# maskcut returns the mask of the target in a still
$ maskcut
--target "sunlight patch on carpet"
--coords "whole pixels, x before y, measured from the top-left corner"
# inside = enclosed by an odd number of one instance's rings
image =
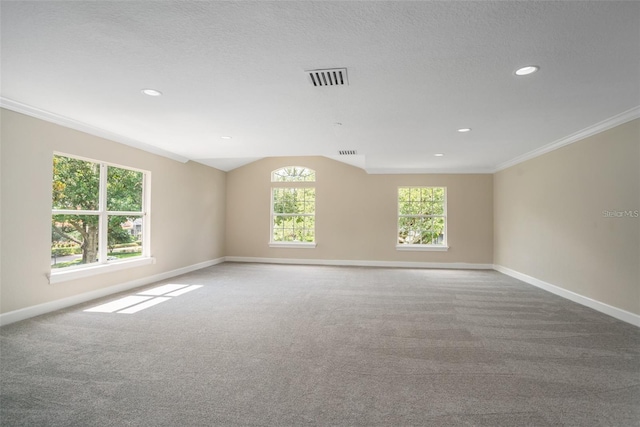
[[[170,300],[172,298],[164,297],[157,297],[152,299],[133,306],[126,309],[118,312],[120,314],[132,314],[142,310],[153,306],[166,301]]]
[[[145,309],[170,300],[178,296],[202,287],[202,285],[174,284],[168,284],[139,292],[135,295],[128,296],[94,307],[84,310],[86,312],[92,312],[111,313],[116,312],[119,314],[133,314]]]
[[[189,286],[187,285],[172,284],[163,285],[158,287],[142,291],[136,295],[145,295],[160,296],[177,290]]]
[[[185,288],[177,290],[173,292],[166,294],[166,296],[170,296],[172,297],[181,295],[199,288],[203,286],[201,285],[192,285]]]
[[[125,308],[131,306],[141,303],[148,300],[153,297],[137,296],[128,296],[123,298],[88,309],[83,311],[90,312],[96,312],[111,313]]]

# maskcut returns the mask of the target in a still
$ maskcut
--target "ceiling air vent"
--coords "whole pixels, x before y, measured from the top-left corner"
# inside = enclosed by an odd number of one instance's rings
[[[335,68],[331,69],[327,69],[305,70],[312,85],[317,87],[324,86],[341,86],[348,85],[347,72],[347,68]]]
[[[355,150],[339,150],[339,155],[356,155],[357,153],[357,151]]]

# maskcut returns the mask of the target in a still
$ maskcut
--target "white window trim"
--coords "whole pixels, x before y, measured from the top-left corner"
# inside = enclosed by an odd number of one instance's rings
[[[396,244],[396,250],[403,251],[448,251],[449,246],[437,245],[424,245],[412,244],[414,245],[406,244]]]
[[[141,256],[134,259],[125,259],[120,261],[108,260],[106,252],[108,245],[103,245],[98,248],[100,261],[88,265],[57,269],[51,269],[47,276],[50,284],[54,284],[96,275],[156,263],[155,259],[150,255],[150,229],[151,217],[150,213],[151,199],[151,172],[146,170],[116,164],[60,152],[53,152],[54,156],[62,156],[94,163],[100,165],[99,210],[96,211],[51,209],[51,214],[88,215],[97,215],[101,221],[99,241],[107,241],[108,215],[135,215],[143,217],[142,240],[142,251]],[[106,173],[109,166],[143,173],[143,204],[141,212],[133,211],[106,211]]]
[[[130,260],[114,261],[103,264],[98,263],[89,265],[85,267],[61,269],[50,273],[48,277],[50,284],[55,284],[102,274],[146,265],[155,264],[155,258],[151,257],[141,257],[139,258]]]
[[[303,166],[283,166],[285,167],[278,168],[271,172],[270,210],[270,226],[269,228],[270,234],[268,246],[274,248],[308,249],[313,249],[317,247],[317,242],[303,242],[289,241],[281,242],[273,240],[273,225],[275,213],[274,214],[273,201],[273,190],[276,188],[311,188],[316,189],[316,180],[312,181],[274,181],[274,172],[284,168],[292,167],[309,169],[314,171],[316,170]],[[315,218],[316,216],[315,211],[314,214],[284,214],[284,216],[311,216]],[[315,225],[314,227],[314,240],[315,238]],[[317,198],[314,202],[317,202]]]
[[[399,223],[399,219],[403,217],[413,217],[417,216],[422,217],[432,217],[444,218],[444,242],[440,245],[426,244],[402,244],[396,243],[396,250],[403,251],[449,251],[448,240],[448,191],[446,186],[431,186],[417,185],[415,186],[398,186],[396,193],[397,212],[396,227],[396,242],[398,241]],[[444,188],[444,213],[441,215],[401,215],[398,197],[399,191],[402,188]]]
[[[275,248],[282,248],[311,249],[316,248],[317,244],[316,242],[276,242],[270,241],[268,246]]]
[[[316,170],[305,166],[286,166],[273,170],[271,173],[271,182],[274,183],[278,183],[282,184],[289,183],[315,183],[315,177],[313,181],[301,180],[290,181],[282,180],[276,180],[274,174],[278,171],[284,169],[290,168],[294,168],[305,169],[313,171],[315,175]]]

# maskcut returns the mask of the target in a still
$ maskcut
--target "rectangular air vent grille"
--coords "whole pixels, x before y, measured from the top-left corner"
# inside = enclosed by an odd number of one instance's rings
[[[339,155],[356,155],[357,153],[357,151],[355,150],[339,150]]]
[[[325,86],[339,86],[348,85],[347,72],[347,68],[335,68],[332,69],[305,70],[312,85],[316,87]]]

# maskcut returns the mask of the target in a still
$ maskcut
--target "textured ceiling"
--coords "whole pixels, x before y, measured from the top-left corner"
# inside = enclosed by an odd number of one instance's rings
[[[167,1],[1,2],[2,105],[57,118],[132,145],[228,170],[261,157],[289,155],[320,155],[336,158],[339,150],[357,150],[358,155],[338,158],[373,172],[458,172],[491,171],[510,161],[640,105],[640,2],[213,2]],[[303,70],[346,66],[349,86],[313,88]],[[540,72],[527,77],[516,77],[513,70],[529,63],[541,66]],[[141,88],[159,89],[164,95],[156,98],[141,95]],[[462,126],[474,129],[467,134],[455,131]]]

